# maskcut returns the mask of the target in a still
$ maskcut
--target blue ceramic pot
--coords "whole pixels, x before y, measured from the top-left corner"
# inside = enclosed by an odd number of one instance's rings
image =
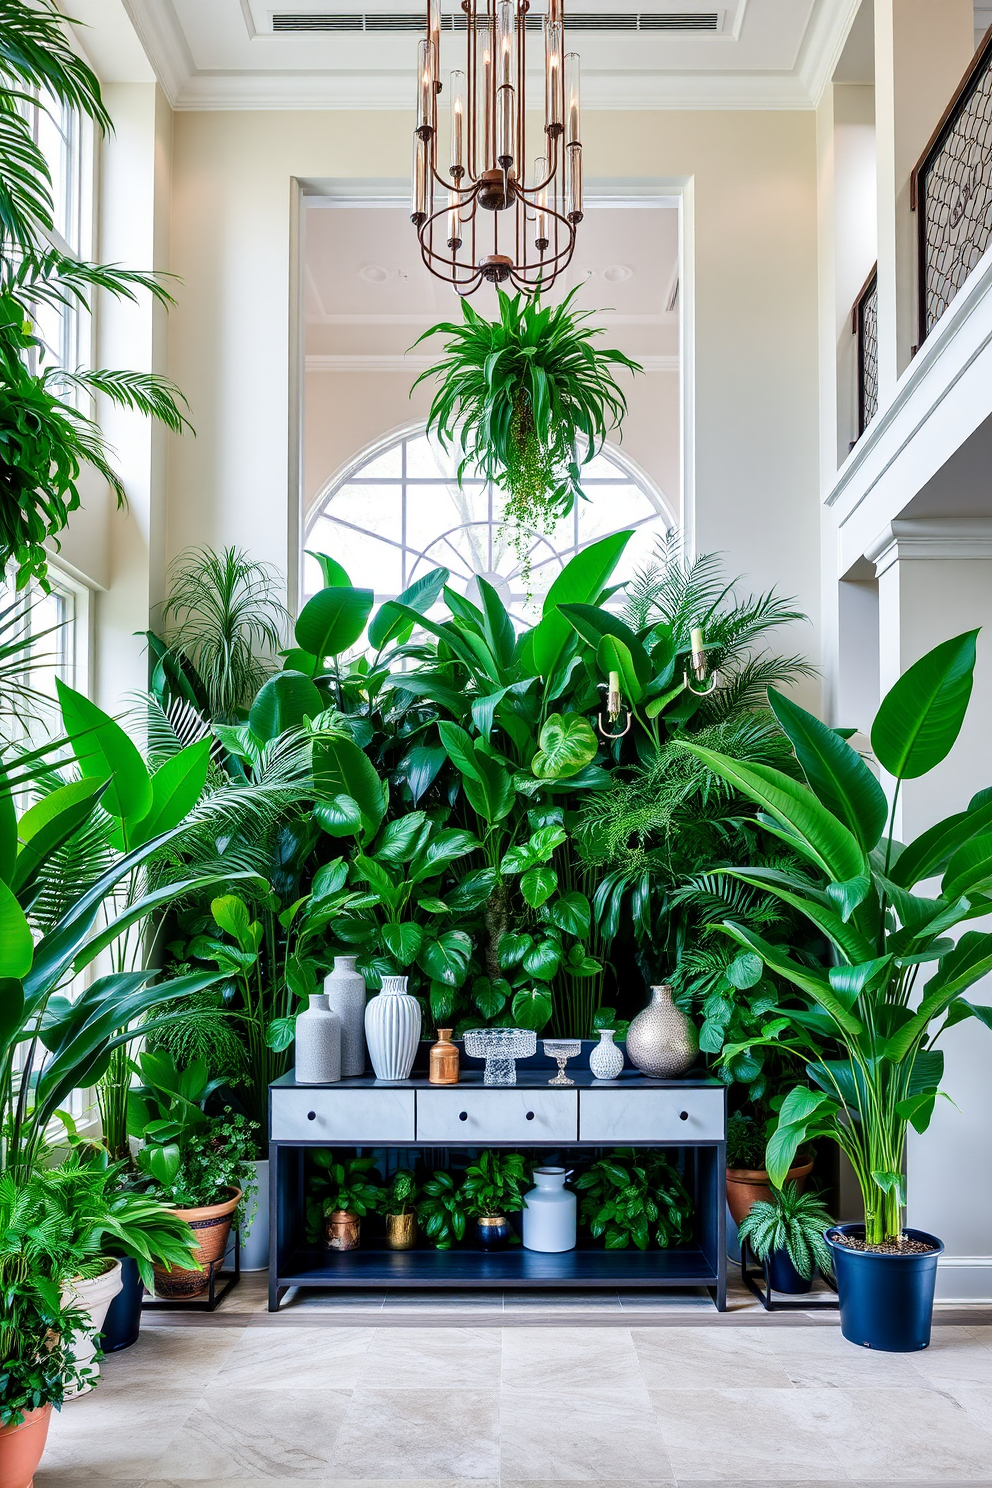
[[[124,1257],[122,1261],[122,1289],[113,1299],[107,1312],[102,1333],[98,1339],[99,1346],[104,1355],[125,1349],[137,1341],[140,1330],[142,1299],[144,1290],[135,1259]]]
[[[793,1264],[785,1249],[772,1251],[768,1258],[768,1272],[770,1285],[773,1291],[788,1294],[805,1294],[812,1290],[812,1277],[803,1277]]]
[[[886,1254],[854,1250],[833,1238],[845,1234],[864,1238],[864,1224],[835,1225],[824,1233],[832,1252],[840,1309],[842,1334],[847,1340],[862,1346],[888,1352],[914,1352],[929,1346],[938,1258],[944,1247],[936,1237],[916,1229],[905,1229],[905,1236],[933,1246],[927,1253]]]
[[[503,1216],[497,1217],[480,1217],[475,1222],[475,1229],[477,1241],[483,1249],[490,1250],[502,1248],[507,1242],[510,1232],[509,1221]]]

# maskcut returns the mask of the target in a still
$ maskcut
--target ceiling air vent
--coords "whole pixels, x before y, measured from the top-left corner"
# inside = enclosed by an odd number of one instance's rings
[[[423,32],[425,15],[419,11],[414,13],[273,13],[272,28],[274,33],[380,33]],[[590,12],[566,16],[566,29],[572,31],[651,32],[718,32],[720,28],[720,12],[684,11],[653,13],[622,13]],[[442,16],[442,30],[464,30],[467,18],[461,13]],[[539,30],[544,18],[536,14],[526,17],[527,30]]]

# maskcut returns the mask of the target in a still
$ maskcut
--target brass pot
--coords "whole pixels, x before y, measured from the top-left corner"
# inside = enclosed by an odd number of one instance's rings
[[[415,1212],[411,1212],[387,1215],[386,1243],[388,1248],[398,1251],[409,1250],[415,1246],[417,1235],[417,1224]]]
[[[333,1251],[348,1251],[358,1248],[360,1243],[361,1220],[359,1216],[348,1211],[341,1210],[332,1212],[324,1217],[324,1248]]]

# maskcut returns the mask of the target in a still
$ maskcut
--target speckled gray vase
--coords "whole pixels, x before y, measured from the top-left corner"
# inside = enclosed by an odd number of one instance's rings
[[[328,1007],[324,994],[312,994],[309,998],[309,1007],[297,1016],[295,1034],[295,1079],[298,1084],[325,1084],[338,1082],[341,1077],[341,1027],[339,1018]]]
[[[324,992],[330,1010],[338,1016],[341,1026],[341,1073],[344,1079],[364,1074],[366,1060],[364,1022],[366,1003],[366,984],[363,976],[356,971],[356,957],[336,955],[331,973],[324,980]]]
[[[416,998],[407,992],[407,977],[384,975],[380,992],[368,1002],[365,1012],[365,1030],[370,1060],[377,1079],[387,1081],[405,1080],[409,1077],[419,1042],[422,1019],[421,1008]]]
[[[690,1068],[698,1053],[698,1033],[690,1020],[674,1003],[670,984],[660,984],[651,988],[651,1001],[630,1023],[626,1043],[627,1056],[642,1073],[654,1078],[677,1078]]]

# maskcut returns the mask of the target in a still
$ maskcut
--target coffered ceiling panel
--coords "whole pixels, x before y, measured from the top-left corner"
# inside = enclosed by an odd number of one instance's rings
[[[173,104],[180,108],[244,108],[411,107],[418,25],[423,7],[414,0],[121,0]],[[810,108],[835,64],[859,0],[680,0],[644,0],[642,9],[625,0],[566,0],[566,26],[571,19],[572,43],[583,57],[585,99],[588,107]],[[443,43],[454,65],[459,37],[447,33]],[[442,11],[460,17],[458,0],[442,0]],[[543,10],[542,0],[533,0],[535,21]]]

